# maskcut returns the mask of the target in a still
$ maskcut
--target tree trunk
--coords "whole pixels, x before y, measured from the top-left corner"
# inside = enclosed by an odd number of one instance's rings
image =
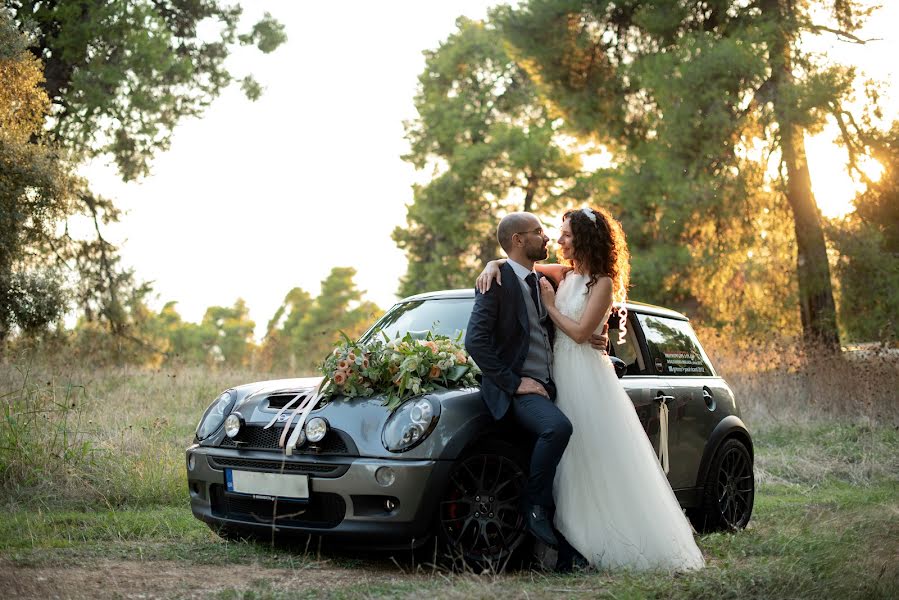
[[[769,0],[769,10],[776,10],[781,17],[769,58],[772,69],[774,111],[778,121],[782,159],[786,169],[786,196],[793,214],[797,248],[797,272],[802,328],[806,342],[837,353],[840,346],[830,272],[820,214],[812,190],[805,149],[803,128],[792,123],[793,107],[785,105],[790,94],[784,93],[793,86],[790,24],[794,21],[796,9],[791,0]]]
[[[539,178],[535,175],[527,175],[527,182],[525,190],[525,196],[523,204],[523,212],[532,212],[534,199],[539,185]]]

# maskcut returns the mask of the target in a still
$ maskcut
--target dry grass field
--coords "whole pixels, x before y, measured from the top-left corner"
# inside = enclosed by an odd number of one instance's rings
[[[899,360],[893,352],[869,350],[815,361],[785,348],[739,350],[713,339],[708,350],[735,392],[756,441],[757,500],[753,520],[745,532],[705,535],[698,539],[709,568],[691,575],[641,575],[617,572],[562,575],[529,571],[506,573],[454,573],[415,562],[414,556],[374,557],[320,549],[315,540],[295,547],[223,542],[190,515],[183,458],[199,416],[218,392],[236,383],[272,377],[265,374],[186,368],[156,370],[76,367],[33,359],[7,357],[0,367],[0,497],[5,515],[0,521],[0,587],[13,597],[110,598],[478,597],[743,598],[899,598]]]

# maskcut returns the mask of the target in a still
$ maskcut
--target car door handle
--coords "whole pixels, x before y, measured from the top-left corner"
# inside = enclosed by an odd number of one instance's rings
[[[653,400],[659,403],[659,404],[671,402],[675,400],[675,397],[666,395],[660,392]]]
[[[713,395],[709,389],[704,387],[702,391],[703,399],[706,406],[709,411],[714,411],[716,408],[716,403],[715,399]]]

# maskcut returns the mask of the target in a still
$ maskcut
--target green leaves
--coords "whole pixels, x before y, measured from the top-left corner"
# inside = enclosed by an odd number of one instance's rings
[[[409,257],[409,268],[401,284],[400,295],[408,295],[431,289],[470,287],[483,262],[496,257],[499,250],[495,238],[496,214],[518,210],[543,211],[559,206],[562,195],[574,186],[581,167],[579,161],[561,147],[550,107],[538,97],[537,88],[524,67],[511,54],[504,38],[492,25],[461,18],[457,20],[457,29],[438,49],[425,52],[426,68],[419,78],[419,87],[414,100],[419,117],[405,125],[411,152],[403,158],[419,169],[431,169],[434,175],[427,185],[414,187],[414,201],[407,213],[408,226],[395,229],[393,238]]]
[[[480,372],[465,350],[460,340],[454,340],[428,331],[424,338],[416,337],[409,333],[391,340],[382,332],[383,340],[375,336],[366,345],[355,343],[344,335],[344,342],[333,349],[319,368],[328,383],[322,388],[330,396],[340,395],[350,398],[360,396],[366,397],[378,394],[384,396],[384,405],[393,411],[409,398],[436,390],[457,387],[471,387],[478,384],[474,376]]]
[[[318,367],[321,360],[341,337],[348,343],[350,339],[358,337],[382,310],[371,302],[362,300],[363,292],[357,289],[353,279],[356,273],[355,269],[348,267],[335,267],[322,282],[320,294],[315,298],[300,288],[294,288],[286,296],[284,302],[268,325],[268,330],[261,349],[261,362],[265,368],[288,369],[292,371],[309,372]]]
[[[124,180],[132,180],[148,174],[150,160],[160,150],[168,149],[174,127],[185,117],[198,116],[232,81],[239,80],[248,97],[255,99],[262,90],[249,76],[237,78],[228,69],[225,63],[235,43],[254,44],[264,53],[270,53],[287,40],[283,26],[268,13],[247,32],[239,35],[237,30],[241,9],[216,2],[195,3],[107,0],[97,3],[23,3],[15,9],[14,18],[17,23],[33,22],[38,32],[31,50],[45,61],[47,77],[45,86],[56,107],[54,133],[60,142],[91,157],[111,153]],[[202,22],[203,36],[197,32]]]

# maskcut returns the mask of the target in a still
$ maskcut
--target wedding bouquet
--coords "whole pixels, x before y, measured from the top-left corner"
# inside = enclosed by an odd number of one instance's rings
[[[403,338],[390,339],[382,331],[382,336],[364,344],[355,343],[344,335],[344,342],[335,348],[320,367],[325,379],[320,390],[326,398],[338,395],[347,397],[368,396],[379,394],[385,395],[385,406],[393,410],[409,398],[436,390],[455,387],[468,387],[477,385],[476,375],[480,372],[465,350],[459,339],[453,340],[445,336],[428,333],[424,339],[418,339],[407,333]]]

